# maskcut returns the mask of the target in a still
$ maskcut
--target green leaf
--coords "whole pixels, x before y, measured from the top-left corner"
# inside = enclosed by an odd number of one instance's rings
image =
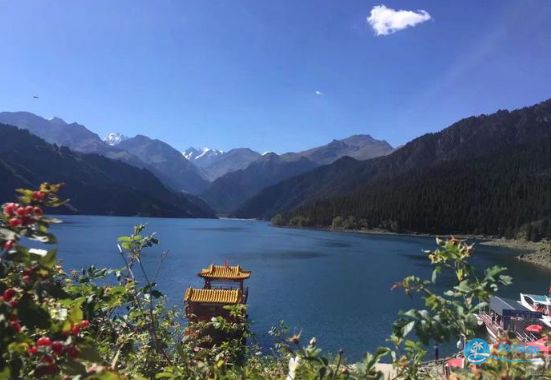
[[[57,199],[57,200],[45,202],[48,207],[54,207],[52,208],[58,207],[69,202],[71,200],[67,199],[65,200]]]
[[[162,372],[155,375],[156,380],[157,379],[163,379],[170,378],[174,378],[174,375],[172,373],[166,372]]]
[[[415,321],[412,321],[406,324],[406,325],[402,327],[402,336],[404,337],[408,335],[411,331],[415,325]]]
[[[433,270],[432,277],[432,282],[435,283],[438,275],[440,274],[442,268],[439,266],[438,266]]]
[[[0,380],[2,380],[7,379],[5,380],[11,379],[10,370],[8,366],[6,366],[1,370],[0,371]]]
[[[119,380],[121,379],[116,373],[108,371],[106,371],[99,374],[94,374],[92,378],[95,380]]]
[[[15,262],[18,262],[23,263],[27,265],[30,264],[31,260],[31,256],[29,252],[29,249],[20,245],[16,245],[15,248],[15,252],[10,252],[8,256],[9,259]]]
[[[67,362],[66,362],[61,365],[62,371],[65,374],[71,376],[83,375],[86,374],[86,367],[82,364],[78,362],[71,360]]]
[[[102,357],[100,355],[95,348],[95,342],[93,341],[88,340],[78,345],[81,352],[81,358],[87,361],[95,363],[102,363],[103,361]]]
[[[55,265],[56,264],[57,248],[53,248],[55,249],[50,250],[47,254],[40,259],[40,265],[45,268],[49,270],[51,270]]]
[[[77,303],[73,305],[69,311],[69,321],[74,324],[77,324],[81,322],[83,318],[83,314],[82,312],[80,303]]]

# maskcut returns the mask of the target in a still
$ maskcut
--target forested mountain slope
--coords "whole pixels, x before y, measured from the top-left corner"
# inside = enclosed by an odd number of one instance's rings
[[[276,214],[290,211],[306,202],[351,194],[377,180],[390,179],[414,170],[427,169],[445,162],[475,158],[551,136],[551,99],[533,106],[513,111],[499,111],[493,114],[466,118],[439,132],[424,135],[410,142],[390,155],[365,161],[358,161],[345,157],[330,165],[324,166],[299,176],[294,177],[262,190],[259,194],[243,204],[234,214],[238,217],[250,217],[270,218]]]
[[[169,189],[149,171],[98,155],[76,153],[63,146],[52,145],[27,131],[11,126],[0,124],[0,203],[13,199],[16,187],[35,188],[42,182],[58,183],[62,182],[66,183],[62,196],[71,199],[71,209],[62,209],[56,211],[103,215],[132,215],[177,217],[214,217],[214,213],[206,203],[195,197],[182,194]]]
[[[337,197],[321,201],[316,201],[298,208],[287,219],[295,217],[294,221],[313,226],[328,226],[354,228],[386,228],[397,232],[406,231],[443,234],[456,233],[495,235],[511,237],[523,231],[531,241],[546,236],[551,238],[551,137],[530,143],[522,144],[513,148],[507,148],[481,157],[445,162],[433,167],[413,171],[394,178],[378,180],[352,195]]]

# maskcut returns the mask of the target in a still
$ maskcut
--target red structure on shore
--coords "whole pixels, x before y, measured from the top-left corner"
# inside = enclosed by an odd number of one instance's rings
[[[239,266],[230,266],[226,264],[223,266],[211,265],[197,274],[205,280],[204,287],[201,289],[191,287],[187,289],[184,298],[186,305],[186,316],[190,322],[198,322],[209,321],[214,317],[221,316],[229,320],[230,316],[228,311],[224,307],[230,305],[246,304],[248,296],[248,288],[244,288],[244,281],[251,277],[251,271],[245,271]]]

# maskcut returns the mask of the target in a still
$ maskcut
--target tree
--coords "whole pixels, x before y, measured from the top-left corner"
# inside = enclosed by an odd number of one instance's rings
[[[340,229],[344,226],[343,225],[344,221],[342,217],[338,216],[337,216],[333,218],[331,226],[331,229],[335,230]]]
[[[287,224],[287,220],[280,214],[278,214],[271,219],[271,224],[274,226],[283,226]]]

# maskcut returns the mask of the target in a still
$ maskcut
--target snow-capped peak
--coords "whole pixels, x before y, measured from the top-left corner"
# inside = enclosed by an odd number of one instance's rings
[[[115,146],[119,144],[121,142],[128,139],[129,138],[121,133],[110,133],[103,141],[109,145],[111,146]]]
[[[199,149],[191,147],[182,153],[184,157],[189,160],[198,160],[211,159],[219,156],[225,153],[221,150],[209,148],[203,148]]]

